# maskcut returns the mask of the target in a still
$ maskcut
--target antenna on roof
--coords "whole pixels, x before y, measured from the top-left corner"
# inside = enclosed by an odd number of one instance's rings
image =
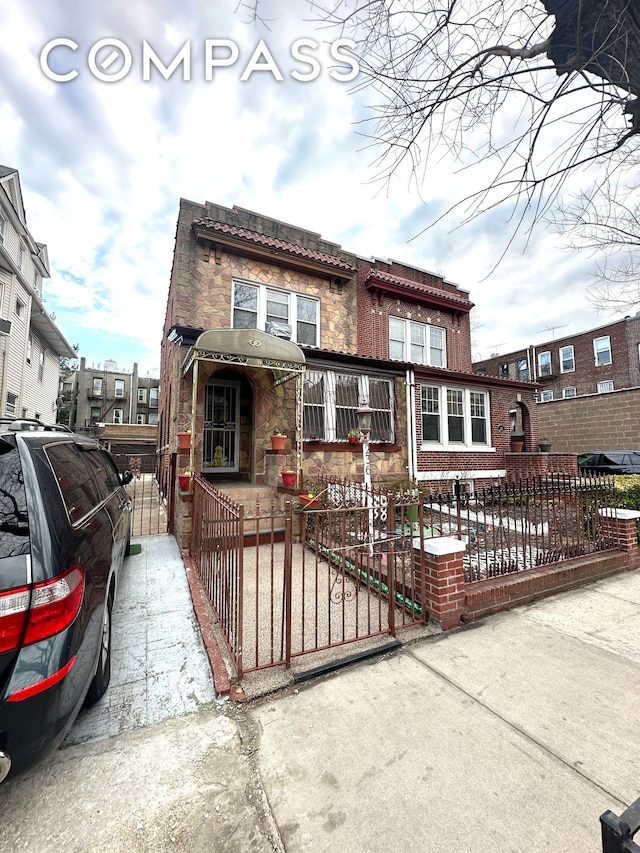
[[[563,325],[551,326],[546,327],[542,330],[538,330],[536,334],[541,334],[546,331],[552,332],[552,340],[555,340],[555,336],[554,333],[556,329],[564,328],[568,326],[568,324],[561,324]]]

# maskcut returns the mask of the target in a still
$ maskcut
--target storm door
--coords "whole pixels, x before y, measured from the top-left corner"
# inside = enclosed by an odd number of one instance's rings
[[[239,468],[239,409],[240,383],[228,381],[216,381],[212,378],[205,387],[204,415],[203,456],[202,471],[215,473],[238,472]]]

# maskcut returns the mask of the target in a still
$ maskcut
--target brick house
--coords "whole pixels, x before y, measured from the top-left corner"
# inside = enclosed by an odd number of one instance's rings
[[[523,431],[527,451],[538,449],[534,383],[476,375],[472,372],[469,315],[473,305],[466,292],[437,275],[398,262],[361,258],[316,234],[246,210],[181,200],[161,354],[161,383],[159,414],[159,447],[176,452],[179,432],[191,430],[190,454],[178,461],[220,484],[234,481],[276,487],[283,465],[301,472],[302,480],[322,473],[362,478],[362,447],[348,442],[348,431],[357,428],[357,408],[364,402],[373,410],[370,439],[372,479],[396,481],[414,479],[437,481],[441,488],[455,480],[484,484],[507,474],[511,431],[516,425]],[[271,451],[270,435],[280,429],[288,438],[285,454]]]
[[[538,399],[538,414],[539,434],[551,441],[555,451],[576,453],[597,449],[636,449],[640,446],[640,317],[636,315],[577,334],[567,336],[506,354],[475,362],[472,367],[477,375],[534,380],[539,384]],[[610,418],[613,410],[616,419]]]

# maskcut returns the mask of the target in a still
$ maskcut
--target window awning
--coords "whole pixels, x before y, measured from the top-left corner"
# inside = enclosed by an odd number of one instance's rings
[[[195,361],[208,361],[267,369],[273,372],[277,386],[305,372],[306,364],[305,355],[297,345],[291,341],[253,329],[221,329],[204,331],[188,351],[182,366],[183,375],[189,372]]]

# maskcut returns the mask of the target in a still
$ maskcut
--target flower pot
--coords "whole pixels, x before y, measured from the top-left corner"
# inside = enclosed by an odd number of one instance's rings
[[[360,439],[356,437],[348,437],[348,443],[354,444],[358,444],[360,443]]]
[[[191,489],[191,476],[186,474],[178,474],[179,483],[179,487],[181,491],[185,492],[189,492]]]
[[[316,496],[300,495],[299,497],[300,503],[303,509],[319,509],[319,500]]]
[[[540,452],[548,453],[551,452],[551,443],[545,442],[540,442],[538,446]]]
[[[178,446],[180,451],[186,450],[190,450],[191,444],[191,432],[182,431],[178,433]]]
[[[524,444],[525,443],[521,440],[512,439],[510,445],[511,452],[515,453],[519,453],[523,451]]]
[[[281,434],[271,435],[271,440],[272,450],[276,451],[280,451],[285,449],[286,436]]]
[[[294,472],[282,472],[281,475],[284,487],[289,488],[295,488],[297,483],[297,474]]]

